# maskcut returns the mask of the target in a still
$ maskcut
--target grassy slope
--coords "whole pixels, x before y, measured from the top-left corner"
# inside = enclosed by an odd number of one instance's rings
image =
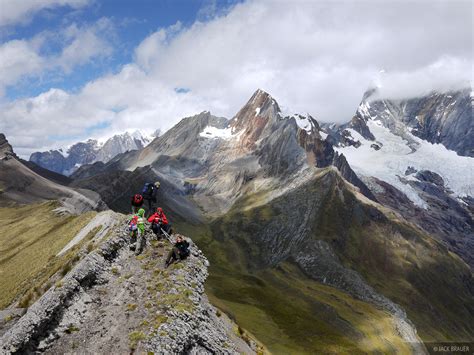
[[[48,203],[35,204],[18,207],[0,208],[0,310],[8,305],[18,296],[30,291],[31,299],[35,296],[32,292],[38,294],[51,274],[60,269],[71,255],[67,254],[64,258],[58,258],[54,256],[74,237],[76,233],[88,223],[96,212],[91,212],[78,216],[70,216],[66,217],[57,215],[52,210],[57,207],[57,202],[46,202]]]
[[[211,236],[211,232],[203,226],[180,226],[180,230],[193,236],[210,260],[210,275],[206,286],[211,301],[235,319],[237,323],[255,335],[271,351],[277,353],[313,353],[317,352],[336,353],[364,353],[376,350],[393,353],[397,349],[403,351],[409,351],[397,335],[388,314],[366,303],[355,300],[347,294],[309,279],[290,263],[283,263],[279,267],[258,272],[249,272],[245,266],[245,256],[240,245],[229,240],[225,247]]]
[[[210,275],[207,288],[214,303],[234,316],[239,324],[248,329],[272,351],[279,353],[298,352],[348,352],[380,350],[384,352],[403,351],[404,346],[396,335],[386,314],[365,303],[355,300],[345,293],[310,280],[288,261],[273,268],[263,268],[259,258],[262,252],[255,237],[273,228],[275,219],[287,225],[283,211],[294,196],[283,196],[265,205],[243,211],[252,201],[263,198],[260,194],[242,199],[230,212],[212,223],[210,227],[180,225],[180,230],[193,237],[211,261]],[[345,265],[358,271],[376,289],[404,307],[424,341],[472,340],[474,332],[472,325],[474,314],[472,275],[464,263],[432,239],[407,225],[380,217],[380,213],[360,203],[351,192],[343,189],[336,180],[322,198],[320,212],[309,223],[309,238],[327,240]],[[303,187],[302,195],[321,195],[319,180]]]
[[[424,341],[472,341],[474,337],[474,290],[472,274],[466,264],[457,256],[449,252],[440,243],[411,226],[397,221],[374,221],[369,219],[372,208],[361,205],[349,191],[344,192],[344,202],[334,197],[336,193],[334,189],[327,197],[319,220],[314,223],[313,230],[318,230],[318,238],[329,242],[345,265],[358,271],[377,290],[402,306],[407,312],[408,316],[415,324],[419,334]]]

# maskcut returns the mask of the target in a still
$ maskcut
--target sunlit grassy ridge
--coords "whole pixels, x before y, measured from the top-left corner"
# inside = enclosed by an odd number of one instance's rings
[[[397,353],[409,350],[397,334],[387,313],[369,304],[356,300],[346,293],[311,280],[294,265],[290,256],[285,262],[271,268],[263,256],[270,252],[262,241],[262,235],[279,238],[296,230],[302,223],[306,223],[305,238],[324,240],[331,246],[345,267],[358,271],[370,285],[405,309],[424,341],[468,340],[473,338],[474,305],[471,273],[465,264],[434,240],[413,227],[388,218],[372,206],[364,205],[345,187],[342,180],[329,176],[326,180],[318,179],[262,205],[254,201],[262,201],[261,194],[245,196],[225,215],[215,220],[208,226],[181,226],[199,245],[211,262],[207,289],[213,302],[236,318],[238,323],[250,331],[272,351],[279,353],[311,353],[320,352],[351,353],[376,351]],[[302,219],[308,209],[314,210],[309,219]]]
[[[51,275],[67,265],[76,250],[72,250],[60,258],[54,256],[94,217],[95,212],[89,212],[79,216],[61,216],[52,211],[58,206],[58,202],[47,202],[45,203],[14,207],[0,208],[0,309],[5,308],[17,297],[29,292],[22,305],[27,306],[31,300],[42,293],[48,285],[47,281]]]

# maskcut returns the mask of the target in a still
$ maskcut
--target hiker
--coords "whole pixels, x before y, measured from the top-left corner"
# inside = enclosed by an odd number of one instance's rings
[[[158,181],[153,184],[153,183],[146,182],[144,186],[142,192],[143,199],[148,201],[148,213],[151,214],[153,209],[153,203],[156,203],[156,197],[157,191],[160,187],[160,183]]]
[[[142,207],[144,200],[142,195],[140,194],[136,194],[132,196],[131,201],[132,210],[132,214],[136,214],[139,208],[140,209]]]
[[[138,214],[133,215],[129,223],[129,229],[131,233],[131,244],[135,244],[135,254],[138,255],[140,254],[144,246],[145,240],[144,231],[145,233],[145,222],[144,218],[145,210],[142,208],[140,208],[137,213]],[[134,246],[131,246],[132,251]]]
[[[155,213],[148,218],[148,222],[152,223],[151,228],[154,233],[157,237],[158,238],[163,234],[162,230],[168,234],[170,234],[171,227],[168,221],[166,216],[163,211],[162,207],[158,207]]]
[[[166,260],[165,264],[165,268],[166,268],[172,263],[175,261],[179,260],[183,260],[187,258],[189,256],[190,252],[189,247],[189,243],[182,237],[178,235],[175,243],[172,249],[169,253]]]

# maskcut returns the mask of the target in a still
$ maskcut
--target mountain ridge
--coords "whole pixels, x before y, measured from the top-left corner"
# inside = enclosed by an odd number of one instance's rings
[[[98,161],[107,162],[114,158],[118,154],[131,150],[138,150],[143,148],[149,143],[151,139],[138,130],[131,133],[127,132],[113,136],[103,142],[99,142],[98,140],[90,139],[85,142],[81,142],[74,144],[65,151],[62,148],[57,150],[52,150],[45,152],[36,152],[31,154],[29,160],[46,169],[65,175],[70,175],[81,166],[84,164],[91,164]]]

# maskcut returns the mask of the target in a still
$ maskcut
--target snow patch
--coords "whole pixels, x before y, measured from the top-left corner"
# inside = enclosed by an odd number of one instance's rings
[[[58,150],[61,155],[65,158],[68,158],[69,154],[69,151],[62,148],[61,148]]]
[[[259,107],[255,109],[255,114],[256,116],[260,114],[260,112],[261,108]]]
[[[232,138],[233,136],[231,127],[229,127],[222,129],[216,127],[210,126],[206,126],[203,131],[199,134],[202,137],[212,139],[224,139],[226,140]]]
[[[473,195],[474,186],[473,182],[474,172],[474,158],[459,156],[456,152],[448,150],[441,144],[432,144],[417,137],[408,132],[405,133],[420,145],[414,153],[410,148],[407,141],[391,132],[378,121],[371,120],[366,123],[378,142],[383,144],[380,150],[375,150],[370,147],[373,142],[366,140],[356,132],[349,129],[354,138],[358,139],[362,144],[358,149],[353,146],[341,147],[334,147],[338,152],[344,154],[350,165],[357,174],[376,177],[394,186],[406,194],[410,200],[419,206],[426,207],[426,204],[411,186],[402,182],[399,177],[409,180],[413,178],[404,176],[407,167],[411,166],[418,170],[429,170],[437,173],[444,179],[446,187],[453,191],[455,197]]]
[[[370,107],[370,105],[366,100],[359,105],[358,112],[364,117],[371,118],[370,111],[369,113]]]
[[[323,131],[319,131],[319,133],[322,139],[325,140],[327,139],[328,135],[327,133]]]
[[[304,116],[299,114],[294,114],[290,117],[293,118],[294,118],[299,128],[300,128],[311,134],[312,128],[313,128],[313,124],[310,119],[310,117],[308,114]]]
[[[347,131],[348,131],[353,139],[354,141],[358,141],[362,142],[362,140],[365,140],[363,136],[360,133],[355,130],[351,128],[348,128],[344,130]]]

